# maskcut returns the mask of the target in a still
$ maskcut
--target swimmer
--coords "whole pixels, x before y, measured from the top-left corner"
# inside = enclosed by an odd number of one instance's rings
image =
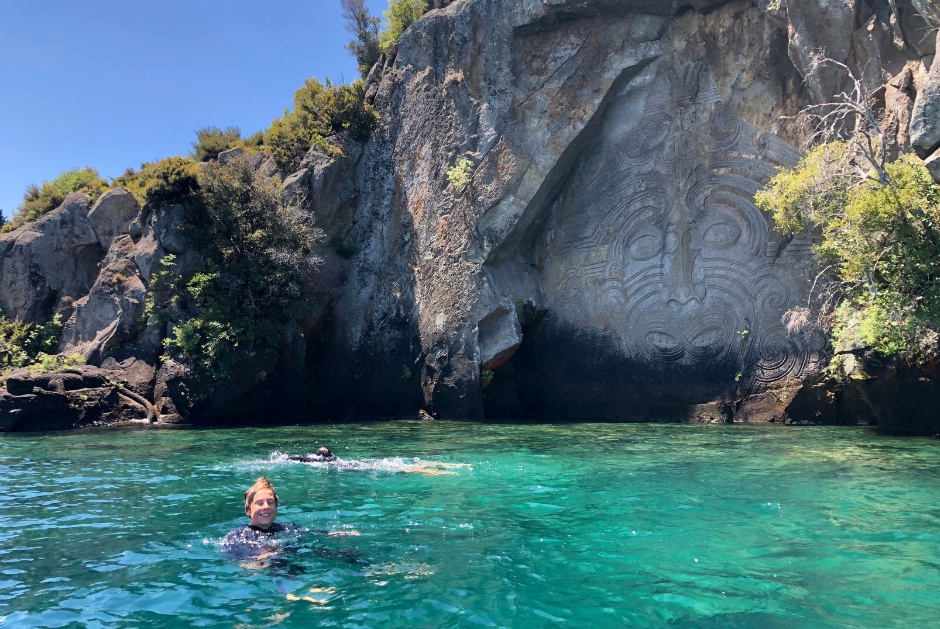
[[[375,460],[344,460],[337,458],[327,447],[320,447],[315,454],[299,455],[291,455],[286,457],[289,461],[305,463],[335,463],[339,470],[370,470],[375,469]],[[400,459],[396,459],[399,463],[394,471],[432,475],[453,475],[457,473],[447,470],[466,468],[472,469],[471,464],[437,462],[433,461],[422,461],[415,459],[416,463],[408,464]]]
[[[287,456],[288,460],[306,463],[317,463],[332,462],[337,460],[337,457],[326,447],[319,447],[315,454],[301,455],[297,455]]]
[[[275,555],[278,551],[274,541],[281,534],[292,533],[298,536],[305,534],[337,536],[359,536],[358,531],[343,531],[333,532],[305,529],[292,523],[275,521],[279,502],[275,489],[268,479],[262,476],[244,493],[244,505],[245,513],[249,518],[249,524],[237,528],[226,534],[221,543],[224,552],[231,556],[261,560]]]

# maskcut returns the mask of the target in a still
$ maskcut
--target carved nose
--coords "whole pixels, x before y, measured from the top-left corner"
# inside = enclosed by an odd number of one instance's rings
[[[667,259],[668,269],[664,300],[667,305],[673,305],[684,306],[694,301],[700,304],[705,300],[706,290],[704,284],[697,282],[694,277],[694,265],[701,249],[696,246],[694,226],[689,226],[678,236],[675,230],[671,228],[667,238]]]
[[[683,306],[691,302],[703,303],[705,296],[705,289],[703,285],[692,282],[680,282],[677,286],[673,287],[667,299],[667,305],[672,304],[676,304]]]

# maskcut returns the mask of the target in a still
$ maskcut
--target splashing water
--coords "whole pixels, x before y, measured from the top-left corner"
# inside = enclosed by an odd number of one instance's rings
[[[538,425],[432,422],[221,430],[109,430],[0,436],[0,471],[8,481],[0,500],[0,627],[453,627],[743,627],[755,629],[934,626],[940,604],[940,441],[879,436],[861,429],[590,424]],[[281,501],[278,518],[309,529],[360,532],[360,537],[304,536],[282,540],[274,555],[259,560],[227,559],[218,543],[227,531],[244,523],[241,492],[263,473],[276,484]],[[324,444],[341,456],[333,462],[298,463],[286,457],[312,451]]]

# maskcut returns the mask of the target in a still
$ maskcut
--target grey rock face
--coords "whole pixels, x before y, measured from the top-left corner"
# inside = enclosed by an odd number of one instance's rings
[[[940,12],[934,17],[930,19],[925,18],[924,15],[929,15],[925,0],[902,0],[898,3],[900,14],[900,23],[906,43],[921,57],[934,54],[936,50],[934,32],[937,26],[931,24],[940,24]]]
[[[928,158],[940,145],[940,64],[934,63],[931,68],[916,98],[911,121],[911,144],[922,159]]]
[[[926,22],[935,28],[940,26],[940,4],[935,0],[910,0],[916,10]]]
[[[159,208],[152,213],[142,229],[142,235],[136,244],[132,255],[144,281],[148,284],[155,264],[159,263],[167,253],[176,254],[185,254],[189,249],[183,230],[185,218],[185,208],[179,205],[169,207]]]
[[[146,292],[136,264],[133,259],[134,243],[127,234],[115,238],[102,264],[102,269],[89,294],[75,302],[75,310],[64,328],[60,352],[66,354],[80,354],[89,362],[96,362],[107,345],[118,345],[130,336],[143,312]]]
[[[853,0],[792,0],[782,3],[711,2],[678,4],[634,2],[512,2],[477,0],[430,12],[399,40],[398,56],[384,74],[371,73],[370,96],[382,114],[383,125],[356,166],[352,197],[335,181],[311,190],[309,171],[298,173],[288,186],[309,189],[314,204],[339,195],[356,203],[350,215],[328,228],[335,239],[359,245],[350,262],[328,257],[323,274],[344,279],[324,346],[314,348],[331,369],[312,372],[314,400],[328,410],[353,400],[379,414],[395,414],[397,406],[420,406],[443,416],[505,415],[491,399],[518,413],[648,419],[682,416],[717,422],[741,411],[741,418],[784,417],[788,402],[766,412],[729,402],[743,394],[773,401],[817,372],[828,361],[827,337],[815,330],[789,334],[781,321],[788,310],[806,304],[816,271],[807,238],[782,239],[752,199],[779,167],[795,164],[803,131],[786,120],[808,104],[830,102],[849,85],[847,71],[836,64],[816,65],[819,54],[846,65],[873,90],[884,84],[885,122],[893,147],[909,147],[907,127],[929,46],[910,43],[925,23],[908,0],[862,4]],[[450,186],[448,174],[459,162],[472,164],[465,188]],[[402,367],[420,376],[420,389],[400,383]],[[482,392],[479,370],[496,369],[495,381]],[[516,302],[548,314],[527,321]],[[354,367],[344,368],[342,356],[354,356]],[[396,378],[398,395],[388,394]]]
[[[837,66],[827,65],[814,71],[813,54],[824,51],[825,56],[841,63],[848,63],[858,8],[857,0],[803,0],[798,2],[786,2],[787,14],[789,20],[790,56],[795,66],[806,79],[811,99],[817,103],[831,102],[847,85],[845,72]]]
[[[60,207],[37,220],[16,230],[0,236],[0,307],[6,316],[27,321],[44,321],[56,310],[68,309],[72,301],[86,294],[98,276],[98,263],[105,255],[88,215],[90,199],[87,195],[76,193],[67,196]]]
[[[349,283],[335,310],[337,351],[382,355],[390,373],[412,364],[421,376],[418,404],[444,416],[475,416],[484,412],[479,370],[501,368],[512,377],[522,408],[571,416],[641,417],[637,402],[661,395],[665,406],[704,403],[735,389],[810,371],[824,358],[825,339],[792,340],[781,330],[780,317],[806,294],[809,254],[808,242],[779,243],[751,198],[779,165],[794,164],[799,152],[769,131],[778,117],[801,107],[800,76],[787,59],[788,39],[778,17],[736,2],[671,19],[669,11],[640,3],[597,4],[461,2],[428,15],[402,38],[395,66],[382,78],[375,100],[387,122],[359,163],[355,238],[364,245],[349,269]],[[456,191],[445,173],[463,158],[473,163],[468,186]],[[393,375],[362,373],[359,399],[380,398],[379,386]],[[549,313],[537,323],[520,321],[515,304],[520,301]],[[845,57],[854,31],[851,14],[847,23]],[[747,62],[715,53],[722,49],[746,56]]]

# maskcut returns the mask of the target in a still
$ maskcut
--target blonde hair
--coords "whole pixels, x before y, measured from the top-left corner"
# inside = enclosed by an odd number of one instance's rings
[[[275,500],[275,505],[278,505],[278,497],[275,488],[266,477],[262,476],[244,493],[246,511],[249,508],[255,496],[259,491],[268,490],[272,492]]]

